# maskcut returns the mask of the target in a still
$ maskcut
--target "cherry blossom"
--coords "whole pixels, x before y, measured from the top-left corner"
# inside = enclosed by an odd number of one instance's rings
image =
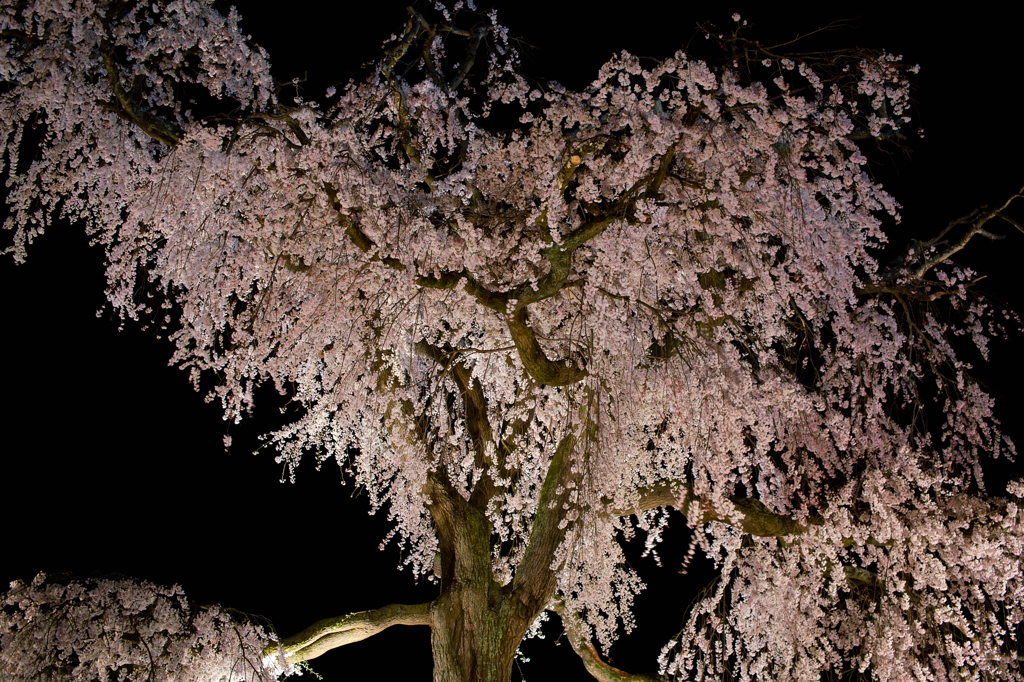
[[[13,682],[35,680],[165,680],[174,682],[247,680],[264,682],[293,671],[282,667],[279,657],[264,657],[264,649],[274,648],[265,628],[217,606],[191,607],[179,587],[164,588],[150,583],[124,579],[71,580],[38,575],[29,584],[15,582],[4,596],[0,613],[0,669],[5,679]]]

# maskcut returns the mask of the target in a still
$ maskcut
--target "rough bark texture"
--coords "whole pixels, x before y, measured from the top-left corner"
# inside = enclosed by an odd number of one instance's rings
[[[460,584],[435,602],[433,608],[434,627],[432,631],[432,642],[435,682],[506,682],[510,681],[515,652],[530,622],[524,615],[522,606],[503,592],[500,585],[490,580],[490,584]]]

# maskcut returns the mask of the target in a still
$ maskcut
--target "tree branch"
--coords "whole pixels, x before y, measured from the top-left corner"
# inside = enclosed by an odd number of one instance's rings
[[[515,313],[507,318],[508,327],[521,360],[530,376],[539,383],[554,386],[562,386],[575,383],[588,376],[587,370],[571,364],[567,366],[567,362],[572,363],[572,360],[565,361],[561,360],[553,361],[548,358],[540,346],[535,333],[526,321],[526,308],[519,308]]]
[[[820,518],[812,517],[804,524],[791,517],[773,512],[759,500],[734,496],[729,498],[734,510],[720,515],[704,500],[693,494],[691,485],[677,481],[668,481],[641,491],[641,499],[635,509],[610,509],[609,513],[616,516],[625,516],[662,506],[672,506],[687,515],[694,501],[700,505],[701,518],[691,520],[696,526],[715,521],[731,525],[750,535],[764,537],[780,537],[803,534],[811,527],[824,523]]]
[[[321,620],[295,635],[267,647],[263,653],[264,657],[283,655],[287,663],[297,663],[313,659],[332,649],[368,638],[394,625],[432,625],[431,603],[412,605],[393,604],[374,610],[353,613],[343,616]]]
[[[561,544],[567,527],[562,523],[563,509],[571,491],[567,486],[572,476],[572,456],[577,444],[576,434],[571,431],[560,440],[550,464],[542,487],[535,517],[526,549],[511,584],[512,591],[529,610],[541,608],[555,591],[555,572],[551,567],[557,547]]]
[[[42,41],[38,38],[20,30],[7,28],[8,29],[0,29],[0,38],[7,39],[24,43],[29,47],[34,47]]]
[[[481,26],[474,31],[469,45],[467,48],[466,55],[460,68],[449,84],[449,88],[454,92],[458,87],[468,75],[475,63],[477,51],[487,32],[487,27]]]
[[[945,261],[964,248],[975,235],[980,235],[993,240],[999,240],[1004,236],[994,234],[984,229],[984,225],[992,218],[997,215],[999,210],[985,212],[974,222],[969,230],[962,236],[960,240],[932,259],[918,266],[914,273],[915,278],[923,278],[927,271]]]
[[[395,73],[394,68],[419,36],[430,28],[419,14],[409,7],[410,18],[406,25],[405,35],[399,44],[387,51],[387,58],[383,61],[381,72],[391,89],[397,118],[396,126],[403,149],[411,162],[417,165],[422,163],[420,151],[415,144],[412,133],[412,122],[404,91]],[[424,179],[430,190],[434,189],[435,181],[429,171],[429,164]]]
[[[439,289],[453,289],[463,280],[467,281],[463,289],[476,299],[481,305],[501,313],[506,312],[508,296],[506,293],[495,293],[485,288],[466,270],[458,272],[444,271],[437,276],[429,275],[417,275],[415,280],[418,286]],[[371,254],[370,262],[380,261],[390,268],[404,272],[407,266],[395,257],[381,257],[376,244],[358,225],[352,217],[341,213],[343,207],[337,198],[337,188],[325,181],[323,187],[332,208],[338,212],[338,224],[344,227],[346,234],[357,248],[364,253]]]
[[[488,502],[497,494],[497,487],[490,472],[495,464],[504,469],[504,461],[494,462],[487,454],[487,445],[493,441],[493,431],[487,415],[487,398],[480,383],[459,359],[459,355],[471,349],[438,348],[424,341],[418,341],[415,348],[419,354],[435,361],[445,372],[450,374],[458,387],[463,402],[466,428],[474,447],[474,465],[484,472],[474,487],[469,503],[481,511],[486,511]],[[477,352],[511,351],[511,347]]]
[[[925,280],[928,271],[944,262],[966,247],[973,237],[980,235],[991,240],[1002,240],[1006,235],[995,234],[984,227],[993,219],[1000,218],[1024,234],[1024,225],[1004,212],[1015,199],[1024,198],[1024,188],[1020,189],[997,208],[989,210],[983,206],[962,217],[952,220],[933,238],[924,242],[912,241],[904,253],[896,258],[880,271],[876,281],[855,289],[854,293],[858,296],[890,294],[920,301],[932,301],[955,292],[957,288],[951,288],[938,281]],[[970,225],[961,238],[951,245],[944,240],[954,229],[962,225]],[[931,250],[943,245],[945,249],[924,261]],[[965,287],[970,287],[985,278],[980,277],[968,282],[959,283]]]
[[[516,299],[516,312],[532,303],[552,297],[565,286],[571,271],[572,257],[576,249],[603,233],[617,219],[624,218],[628,220],[635,209],[636,201],[643,196],[654,196],[658,192],[674,157],[671,147],[661,158],[656,169],[636,182],[595,218],[584,223],[564,237],[563,242],[543,248],[541,252],[550,265],[550,272],[535,282],[523,283],[507,295],[507,299]],[[564,190],[576,169],[582,162],[582,155],[594,153],[604,147],[604,141],[598,140],[586,143],[576,150],[563,167],[558,176],[558,187]],[[546,226],[546,207],[540,218],[540,226]]]
[[[975,235],[980,235],[993,240],[1003,239],[1003,235],[996,235],[984,229],[985,224],[994,218],[1000,217],[1024,233],[1024,228],[1014,220],[1002,213],[1015,199],[1024,197],[1024,187],[1007,199],[999,208],[988,210],[981,209],[952,222],[938,236],[922,245],[922,252],[938,244],[954,225],[967,223],[973,220],[970,228],[956,243],[950,246],[940,254],[920,265],[914,270],[914,276],[919,279],[924,277],[928,270],[947,260],[956,253],[964,248]]]
[[[103,53],[104,66],[107,72],[107,78],[116,100],[120,106],[120,110],[104,102],[105,107],[114,110],[120,117],[137,125],[141,130],[154,139],[171,147],[175,147],[180,139],[181,131],[174,125],[163,121],[137,108],[121,84],[116,63],[112,51],[107,47]]]
[[[521,359],[529,374],[541,384],[560,386],[575,383],[589,375],[582,367],[573,366],[571,359],[553,361],[547,358],[537,341],[536,334],[526,321],[525,306],[554,296],[565,286],[571,271],[572,256],[576,249],[600,234],[618,218],[630,214],[642,188],[646,186],[649,193],[656,193],[671,163],[674,154],[671,149],[659,161],[658,169],[638,181],[598,218],[587,222],[566,236],[562,243],[543,248],[542,254],[549,263],[550,271],[534,283],[524,283],[508,294],[504,300],[516,299],[516,304],[508,321],[508,327]],[[582,162],[582,155],[594,153],[604,147],[604,141],[597,140],[586,143],[573,153],[558,175],[558,186],[564,189],[575,170]],[[546,223],[546,217],[543,213],[541,220]]]
[[[633,674],[614,667],[602,660],[592,643],[588,642],[575,622],[576,616],[566,617],[563,603],[556,602],[548,606],[548,610],[552,611],[558,614],[562,620],[566,634],[573,649],[580,657],[586,670],[597,680],[601,682],[661,682],[664,678],[640,674]]]

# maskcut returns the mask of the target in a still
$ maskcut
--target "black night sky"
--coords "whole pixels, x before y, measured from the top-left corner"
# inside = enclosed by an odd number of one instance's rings
[[[394,544],[377,549],[389,526],[383,516],[368,516],[368,506],[332,465],[300,467],[297,484],[282,484],[272,451],[250,454],[259,447],[258,435],[281,423],[280,398],[268,389],[253,419],[236,427],[221,420],[219,409],[190,388],[186,374],[167,366],[171,344],[109,315],[95,316],[103,301],[102,253],[89,245],[80,226],[59,225],[32,246],[27,265],[0,262],[0,338],[6,378],[0,494],[5,516],[0,554],[0,585],[41,571],[92,576],[119,574],[181,586],[196,604],[217,603],[269,618],[284,637],[321,618],[380,606],[432,600],[437,588],[397,569],[401,554]],[[682,46],[699,58],[705,37],[695,24],[709,20],[728,30],[733,12],[739,12],[767,42],[807,32],[836,19],[849,19],[849,28],[813,42],[813,47],[883,47],[923,66],[916,82],[914,118],[926,137],[909,140],[910,154],[870,151],[871,169],[904,206],[893,240],[933,236],[949,221],[982,204],[999,202],[1024,184],[1024,126],[1019,103],[1023,60],[1019,46],[1020,17],[986,15],[973,3],[971,15],[935,14],[824,3],[812,11],[756,3],[702,4],[678,2],[616,3],[614,11],[594,12],[581,3],[497,1],[500,19],[525,42],[524,67],[528,74],[579,88],[591,82],[605,59],[622,48],[646,57],[667,57]],[[347,12],[319,3],[299,0],[287,3],[241,3],[244,28],[267,49],[279,81],[307,75],[308,97],[320,97],[327,86],[345,82],[377,54],[382,41],[405,24],[404,2],[373,2]],[[629,556],[649,586],[638,606],[639,629],[615,645],[612,663],[629,671],[654,672],[659,647],[682,627],[686,607],[706,581],[708,566],[696,566],[688,576],[676,574],[687,546],[685,530],[667,533],[661,569],[641,556],[642,538]],[[429,629],[398,627],[315,660],[312,666],[330,682],[368,666],[393,679],[430,679]],[[1024,312],[1021,278],[1024,235],[999,225],[1007,240],[974,244],[962,261],[989,275],[982,290]],[[1024,443],[1017,392],[1024,375],[1019,336],[993,345],[993,363],[978,370],[996,397],[997,412],[1019,444]],[[521,671],[527,680],[587,680],[588,675],[554,624],[548,626],[545,640],[527,642]],[[990,476],[993,492],[1006,475],[1021,476],[1022,465],[999,463]],[[223,452],[224,433],[233,436],[232,452]]]

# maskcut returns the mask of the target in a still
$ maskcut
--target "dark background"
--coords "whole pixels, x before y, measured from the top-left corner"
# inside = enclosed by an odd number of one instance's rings
[[[253,420],[229,429],[235,443],[229,455],[221,445],[230,425],[188,385],[186,374],[168,367],[169,343],[96,311],[103,306],[102,253],[89,247],[80,226],[57,226],[31,247],[27,265],[0,262],[0,355],[4,360],[0,494],[4,512],[0,550],[0,585],[41,571],[92,576],[120,574],[181,586],[195,603],[220,603],[269,618],[284,637],[320,618],[400,602],[432,600],[437,588],[397,569],[401,556],[395,544],[377,549],[389,526],[383,516],[368,516],[368,507],[333,465],[300,467],[296,485],[278,483],[282,473],[271,452],[251,453],[259,447],[257,436],[281,423],[280,398],[266,390]],[[698,58],[706,45],[696,22],[709,20],[729,30],[733,11],[742,13],[765,42],[791,38],[837,19],[849,19],[849,28],[813,43],[813,47],[881,46],[923,66],[915,84],[915,124],[925,128],[924,140],[910,140],[911,154],[870,151],[871,169],[904,206],[901,225],[888,225],[894,241],[933,235],[950,220],[983,203],[999,202],[1024,184],[1019,17],[987,13],[973,3],[971,15],[839,7],[829,2],[814,9],[737,3],[716,10],[693,3],[618,3],[613,11],[594,13],[583,3],[498,2],[499,17],[524,43],[526,73],[581,89],[609,56],[623,48],[641,56],[666,57],[685,45]],[[337,11],[338,3],[242,3],[243,28],[268,50],[279,81],[308,75],[306,95],[319,98],[328,85],[345,83],[405,21],[404,3],[376,2]],[[685,608],[707,579],[707,564],[697,564],[688,576],[676,574],[688,540],[684,529],[668,533],[662,550],[664,569],[641,557],[642,539],[629,557],[649,585],[637,608],[639,628],[613,648],[613,663],[627,669],[654,672],[658,649],[682,626]],[[395,679],[429,679],[431,666],[428,629],[397,628],[316,659],[312,666],[330,682],[367,666]],[[962,261],[989,275],[983,290],[1023,311],[1020,280],[1024,235],[999,225],[1007,240],[974,244]],[[1019,336],[994,345],[991,364],[978,369],[997,399],[997,412],[1020,443],[1018,387],[1023,378]],[[573,653],[553,621],[544,640],[527,642],[521,672],[528,680],[590,680]],[[1020,476],[1021,466],[998,463],[989,470],[994,492],[1006,476]]]

